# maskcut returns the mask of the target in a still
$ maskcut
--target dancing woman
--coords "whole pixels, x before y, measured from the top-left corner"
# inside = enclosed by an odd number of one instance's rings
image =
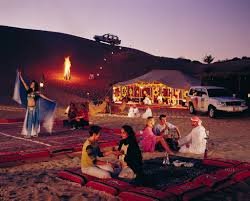
[[[23,79],[21,72],[17,72],[17,75],[15,87],[13,99],[17,101],[19,103],[25,105],[27,109],[26,112],[24,123],[22,131],[22,135],[27,138],[33,137],[37,137],[39,132],[40,132],[40,121],[44,121],[44,127],[48,130],[46,131],[50,132],[52,131],[53,121],[53,117],[56,105],[57,104],[53,101],[49,99],[39,92],[39,88],[38,84],[34,79],[31,83],[29,87]]]

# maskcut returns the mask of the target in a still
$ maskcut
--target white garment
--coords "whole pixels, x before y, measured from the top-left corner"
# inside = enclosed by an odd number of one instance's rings
[[[207,135],[206,136],[206,131],[204,127],[201,125],[198,126],[192,129],[192,131],[186,136],[179,140],[179,146],[181,147],[179,151],[179,152],[184,153],[202,154],[204,153],[206,148],[206,144],[207,140],[205,139]],[[186,146],[186,144],[189,144],[189,147]]]
[[[167,135],[174,131],[176,131],[176,126],[168,122],[167,121],[165,125],[163,125],[159,124],[159,123],[155,125],[155,128],[154,126],[153,130],[156,135],[160,135],[160,134],[166,127],[169,128],[165,130],[164,135]]]
[[[131,107],[129,108],[128,117],[139,117],[140,116],[139,109],[136,107]]]
[[[147,117],[152,117],[153,115],[152,114],[152,110],[149,108],[147,108],[145,112],[145,113],[142,114],[142,118],[145,119],[149,118]]]
[[[25,117],[24,121],[23,126],[21,133],[21,135],[28,136],[28,131],[26,127],[28,119],[28,110],[27,108]],[[40,132],[40,122],[37,129],[35,129],[32,124],[32,129],[30,135],[31,136],[38,136],[38,135]]]
[[[152,101],[148,98],[150,97],[145,97],[143,101],[145,105],[151,105],[152,103]]]
[[[114,171],[111,165],[109,164],[105,164],[107,165],[102,165],[92,166],[84,168],[84,167],[81,168],[82,172],[82,173],[92,176],[102,179],[106,179],[111,178],[111,174],[109,173],[114,172]]]
[[[130,167],[127,166],[123,168],[122,169],[118,176],[120,178],[130,179],[134,179],[136,176],[136,175]]]
[[[162,104],[163,100],[163,97],[161,95],[157,97],[158,104]]]

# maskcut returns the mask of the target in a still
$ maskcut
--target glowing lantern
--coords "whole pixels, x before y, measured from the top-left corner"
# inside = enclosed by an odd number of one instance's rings
[[[71,78],[70,69],[71,65],[70,58],[69,56],[65,58],[64,65],[64,79],[66,80],[70,80]]]

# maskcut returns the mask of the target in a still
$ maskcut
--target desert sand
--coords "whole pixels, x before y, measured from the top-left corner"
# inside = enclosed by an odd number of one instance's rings
[[[62,157],[50,161],[25,164],[13,167],[5,168],[0,168],[0,200],[21,200],[25,201],[32,200],[32,201],[45,200],[53,201],[62,200],[78,201],[85,200],[118,200],[118,197],[113,197],[104,193],[93,190],[56,177],[57,172],[66,168],[79,167],[80,163],[80,153],[68,154]],[[209,148],[208,156],[215,158],[233,159],[250,162],[250,141],[249,137],[250,129],[250,117],[246,116],[241,116],[225,117],[218,119],[211,119],[202,115],[201,117],[204,127],[210,131]],[[90,118],[91,123],[112,128],[119,128],[124,124],[132,125],[136,131],[143,129],[145,120],[138,118],[129,118],[124,115],[97,114],[99,115]],[[191,130],[190,117],[187,111],[181,112],[157,111],[156,116],[160,113],[166,113],[170,122],[178,126],[183,137]],[[222,192],[217,200],[231,200],[231,196],[235,194],[237,200],[248,200],[250,188],[247,184],[242,187],[243,191],[238,192],[231,189],[229,193]],[[0,118],[21,118],[24,114],[24,110],[17,107],[5,106],[0,106]],[[164,153],[156,152],[152,154],[144,154],[144,159],[153,158],[161,155]],[[57,113],[57,118],[63,118],[63,112],[64,108],[60,108]],[[212,197],[205,200],[214,200],[214,197]],[[192,156],[200,158],[200,156]]]

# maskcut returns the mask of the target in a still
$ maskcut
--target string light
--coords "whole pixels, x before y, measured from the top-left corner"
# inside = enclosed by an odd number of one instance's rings
[[[186,96],[187,98],[188,90],[184,89],[178,89],[172,88],[164,84],[160,83],[150,83],[138,82],[140,83],[135,83],[131,85],[123,86],[119,86],[113,87],[113,95],[116,100],[120,100],[123,97],[125,97],[129,95],[135,94],[135,97],[139,97],[140,99],[140,92],[143,94],[147,94],[147,93],[146,89],[151,87],[152,91],[148,93],[150,93],[152,97],[162,96],[163,98],[167,99],[166,101],[170,103],[172,100],[172,103],[173,105],[178,103],[179,99],[180,100],[185,100]],[[134,89],[130,88],[134,85]],[[174,92],[178,92],[178,94],[174,93]],[[181,96],[183,97],[180,99],[180,95]],[[118,88],[118,92],[117,90]]]

